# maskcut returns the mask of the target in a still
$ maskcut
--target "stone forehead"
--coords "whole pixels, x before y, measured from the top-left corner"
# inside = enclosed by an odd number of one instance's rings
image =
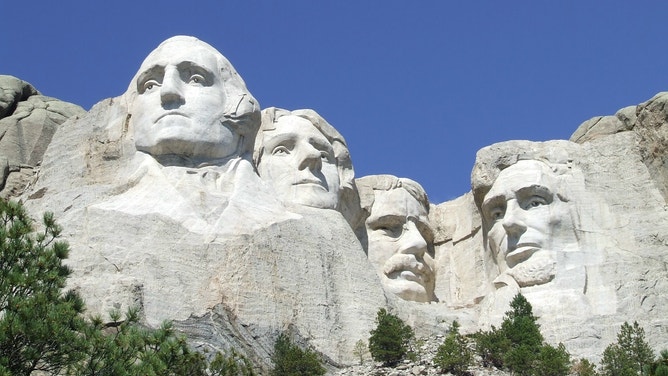
[[[476,155],[476,160],[471,175],[471,186],[476,204],[480,208],[483,199],[501,172],[507,168],[521,161],[530,160],[540,161],[551,168],[558,166],[568,168],[582,152],[582,146],[572,142],[563,140],[542,142],[522,141],[511,141],[494,144],[479,150]]]
[[[546,186],[549,188],[554,185],[555,174],[546,163],[536,160],[521,160],[505,169],[501,170],[498,176],[485,196],[485,198],[495,195],[511,193],[516,191],[521,188],[537,184]]]

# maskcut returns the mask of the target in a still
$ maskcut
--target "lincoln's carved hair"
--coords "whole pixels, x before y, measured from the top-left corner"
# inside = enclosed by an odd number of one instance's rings
[[[348,148],[344,139],[340,133],[315,111],[308,109],[290,111],[273,107],[262,110],[262,119],[260,128],[257,136],[255,140],[255,145],[253,155],[253,162],[257,169],[261,162],[261,157],[264,149],[262,132],[276,130],[275,124],[281,117],[289,115],[297,116],[307,120],[317,129],[322,133],[332,146],[337,167],[340,183],[341,190],[354,190],[354,171]]]
[[[499,153],[495,148],[489,147],[483,148],[478,152],[471,177],[471,185],[476,205],[480,210],[484,198],[502,171],[520,161],[527,160],[532,160],[543,163],[554,175],[559,182],[559,190],[555,193],[561,201],[569,201],[569,197],[567,184],[563,181],[567,174],[573,171],[573,160],[568,156],[567,146],[562,149],[551,148],[543,150],[539,147],[540,143],[525,141],[517,141],[508,149],[508,153]]]

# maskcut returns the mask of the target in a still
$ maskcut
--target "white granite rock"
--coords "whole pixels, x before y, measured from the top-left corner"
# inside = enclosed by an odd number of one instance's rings
[[[125,95],[101,102],[83,117],[69,122],[54,135],[39,173],[23,200],[31,212],[53,211],[72,249],[68,262],[74,272],[69,285],[81,292],[91,313],[105,315],[110,310],[139,305],[144,322],[155,327],[163,320],[173,320],[198,346],[216,349],[235,347],[266,368],[274,340],[280,331],[288,331],[298,340],[320,352],[332,366],[354,362],[353,345],[371,330],[377,309],[385,304],[385,297],[377,277],[346,219],[336,210],[284,206],[256,173],[250,159],[255,131],[259,128],[259,107],[229,63],[211,47],[191,37],[176,37],[165,42],[147,58]],[[221,119],[214,121],[198,112],[197,101],[221,100],[222,113],[211,114]],[[199,66],[180,73],[189,49],[199,60]],[[203,127],[222,127],[218,141],[211,140],[197,130]],[[177,46],[179,52],[164,60],[155,58]],[[213,87],[226,91],[223,97],[209,90]]]

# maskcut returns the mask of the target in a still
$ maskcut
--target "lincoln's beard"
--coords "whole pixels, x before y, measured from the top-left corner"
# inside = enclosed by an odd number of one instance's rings
[[[556,262],[553,251],[539,250],[526,260],[507,270],[506,273],[514,278],[520,287],[526,287],[548,283],[548,282],[552,281],[556,273]]]

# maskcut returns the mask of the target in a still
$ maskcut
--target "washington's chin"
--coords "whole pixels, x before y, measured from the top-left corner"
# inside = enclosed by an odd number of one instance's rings
[[[405,300],[419,302],[428,302],[433,300],[433,289],[426,287],[423,283],[421,277],[418,282],[415,277],[405,276],[409,278],[402,277],[393,279],[388,278],[384,278],[383,285],[386,291],[392,293]]]
[[[336,209],[338,205],[338,195],[330,192],[321,185],[312,183],[303,184],[293,185],[290,190],[290,194],[284,196],[283,201],[299,205],[317,208],[328,209]]]
[[[231,134],[225,135],[221,134],[215,137],[209,136],[205,136],[184,132],[183,129],[176,129],[173,127],[158,132],[149,140],[137,139],[135,143],[137,150],[156,156],[172,154],[191,158],[208,159],[219,159],[226,158],[238,152],[237,150],[238,142],[238,136]]]

